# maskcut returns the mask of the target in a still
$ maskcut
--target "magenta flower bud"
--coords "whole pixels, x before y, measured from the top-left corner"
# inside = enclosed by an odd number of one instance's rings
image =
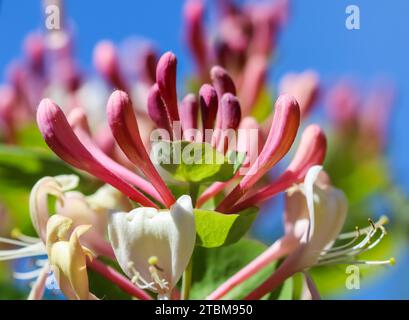
[[[6,85],[1,85],[0,88],[0,118],[4,120],[5,124],[6,123],[12,122],[13,106],[14,108],[17,103],[17,95],[15,90],[12,86]]]
[[[223,94],[228,92],[234,95],[236,95],[236,88],[234,83],[232,79],[228,73],[225,69],[219,66],[213,66],[210,72],[211,78],[213,85],[216,90],[219,97],[222,97]]]
[[[267,71],[267,61],[265,57],[258,55],[260,56],[253,56],[248,60],[243,73],[243,78],[242,83],[240,87],[240,91],[239,96],[242,106],[243,110],[243,115],[247,115],[251,113],[251,109],[254,107],[263,88],[265,82]]]
[[[167,52],[161,56],[157,65],[156,74],[156,79],[158,86],[160,94],[162,97],[168,112],[171,123],[175,121],[179,121],[178,107],[176,85],[176,78],[177,60],[175,55],[171,52]]]
[[[105,126],[99,131],[103,131],[105,137],[102,137],[102,132],[100,132],[98,136],[92,139],[86,115],[83,109],[77,107],[70,112],[67,119],[74,132],[84,146],[95,158],[110,170],[126,181],[134,185],[160,202],[162,201],[160,196],[151,184],[135,173],[111,159],[103,150],[104,147],[107,148],[106,144],[115,146],[115,141],[109,131]],[[98,141],[102,146],[98,146]]]
[[[302,134],[300,142],[292,161],[284,172],[275,180],[268,185],[258,190],[251,196],[235,205],[231,210],[231,212],[238,212],[246,208],[257,205],[269,199],[278,193],[284,191],[293,185],[303,181],[309,169],[315,165],[321,165],[324,161],[327,149],[327,142],[325,134],[321,128],[317,125],[309,125]]]
[[[218,110],[218,96],[215,88],[208,84],[203,84],[199,91],[201,112],[202,116],[202,120],[203,130],[208,129],[213,129]]]
[[[291,73],[287,74],[281,79],[279,87],[280,94],[286,93],[291,95],[295,97],[299,104],[301,113],[301,117],[304,118],[308,115],[316,100],[318,95],[319,87],[319,78],[317,73],[308,69],[307,71],[300,73]]]
[[[16,138],[16,121],[15,116],[16,107],[18,104],[18,98],[15,89],[11,86],[6,85],[2,85],[0,88],[0,137],[3,133],[6,142],[11,143],[15,142]]]
[[[171,137],[172,129],[166,107],[163,101],[159,91],[158,85],[154,84],[151,88],[148,94],[148,100],[147,105],[148,113],[153,122],[155,123],[158,128],[162,128],[168,131]]]
[[[26,38],[24,44],[24,49],[29,62],[31,68],[36,72],[42,74],[44,70],[45,46],[44,39],[42,35],[38,33],[30,33]]]
[[[112,93],[109,99],[107,107],[108,121],[112,132],[119,146],[131,162],[138,166],[139,169],[143,172],[147,179],[151,182],[163,199],[167,207],[173,205],[176,200],[167,186],[159,174],[151,161],[149,156],[143,144],[140,134],[133,107],[130,98],[125,92],[117,90]]]
[[[50,148],[63,160],[78,169],[83,170],[95,176],[105,182],[112,185],[133,200],[144,206],[150,206],[157,207],[155,203],[150,200],[120,177],[111,171],[90,152],[79,139],[74,132],[68,122],[63,112],[55,103],[48,99],[43,99],[40,103],[37,113],[37,123],[45,141]]]
[[[185,97],[182,101],[181,105],[180,114],[182,129],[184,131],[191,129],[197,129],[198,121],[198,102],[195,95],[193,94],[189,94],[185,96]]]
[[[297,101],[292,97],[288,95],[281,95],[276,102],[274,116],[270,131],[264,146],[257,159],[251,166],[247,174],[233,190],[218,206],[216,210],[220,212],[229,212],[235,203],[239,201],[251,187],[275,165],[279,161],[284,157],[292,145],[297,133],[300,121],[300,111]]]
[[[104,79],[112,85],[112,86],[121,90],[126,90],[127,87],[121,73],[120,68],[117,52],[114,44],[109,41],[100,41],[96,46],[94,50],[93,59],[94,65],[97,71],[101,74]]]
[[[350,82],[346,81],[342,81],[335,85],[329,92],[326,101],[326,110],[330,118],[337,126],[341,128],[348,127],[355,124],[357,120],[359,111],[359,107],[361,103],[361,99],[358,91]]]
[[[220,104],[220,109],[219,113],[221,121],[220,120],[221,130],[233,129],[235,130],[239,126],[241,118],[241,111],[240,104],[237,98],[233,94],[229,93],[225,93],[222,97]]]
[[[186,27],[186,41],[193,57],[195,60],[199,70],[199,71],[203,77],[207,66],[207,52],[206,39],[203,28],[203,13],[204,9],[202,0],[188,0],[185,5],[184,10],[184,14]]]
[[[152,86],[156,81],[156,68],[158,60],[157,53],[155,49],[154,45],[148,42],[142,42],[144,43],[130,44],[132,46],[130,50],[127,50],[133,52],[129,56],[127,60],[127,64],[131,70],[135,70],[136,74],[141,81],[150,86]],[[136,59],[136,64],[134,63]]]

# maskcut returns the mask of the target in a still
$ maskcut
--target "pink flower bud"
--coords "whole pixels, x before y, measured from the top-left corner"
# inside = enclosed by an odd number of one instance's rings
[[[102,41],[97,44],[95,48],[93,57],[94,65],[97,71],[103,76],[105,80],[109,82],[112,86],[121,90],[126,90],[127,86],[125,82],[121,73],[120,68],[117,52],[114,44],[108,41]]]
[[[168,112],[169,116],[171,122],[179,121],[178,107],[176,85],[176,78],[177,60],[175,55],[171,52],[167,52],[161,56],[157,65],[156,74],[156,79],[158,86],[160,94],[162,97]]]
[[[204,9],[202,0],[188,0],[185,5],[184,10],[185,23],[186,33],[186,41],[193,57],[194,57],[200,73],[203,77],[207,66],[207,52],[206,39],[203,28],[203,13]]]
[[[243,115],[248,115],[256,103],[259,96],[263,88],[265,82],[267,71],[267,62],[266,58],[260,55],[255,55],[250,57],[246,64],[245,68],[243,72],[243,78],[242,82],[240,86],[239,98],[241,102],[243,111]]]
[[[213,129],[215,122],[216,117],[218,110],[218,96],[216,92],[215,88],[208,84],[204,84],[200,89],[199,93],[200,99],[200,106],[201,110],[202,118],[203,129]]]
[[[327,143],[325,135],[321,128],[316,125],[310,125],[304,130],[298,147],[294,157],[286,170],[275,180],[268,185],[258,190],[249,197],[235,205],[231,210],[231,212],[238,212],[252,206],[258,205],[290,187],[294,184],[299,183],[304,179],[306,174],[311,167],[315,165],[321,165],[325,158],[327,147]]]
[[[172,128],[167,111],[166,107],[163,101],[159,91],[158,85],[154,84],[151,88],[148,95],[148,100],[147,105],[148,113],[153,122],[155,123],[158,128],[162,128],[168,130],[170,137],[172,132]]]
[[[130,198],[144,206],[150,206],[157,207],[156,204],[149,199],[118,176],[112,172],[102,163],[95,158],[80,141],[73,131],[61,109],[55,103],[48,99],[43,99],[40,103],[37,113],[37,123],[45,141],[50,148],[63,160],[78,169],[83,170],[112,185]]]
[[[219,66],[213,66],[210,72],[211,78],[213,85],[216,90],[219,97],[222,97],[223,94],[228,92],[234,94],[232,95],[236,95],[236,88],[234,83],[232,79],[225,69]]]
[[[182,129],[184,133],[184,138],[190,141],[195,140],[195,136],[186,136],[185,133],[192,129],[197,129],[198,121],[198,102],[194,94],[189,94],[182,100],[180,112],[181,123]]]
[[[286,93],[291,95],[295,97],[298,102],[300,107],[301,117],[304,118],[308,115],[311,109],[316,101],[318,95],[319,87],[319,78],[317,73],[308,69],[307,71],[298,74],[292,73],[287,74],[281,79],[279,89],[280,94]]]
[[[220,104],[220,109],[219,114],[221,118],[221,122],[220,124],[222,130],[232,129],[236,130],[239,125],[241,118],[241,110],[239,100],[235,96],[230,93],[225,93],[222,97]]]
[[[275,111],[273,120],[268,137],[262,150],[255,163],[250,168],[248,173],[226,198],[219,204],[216,210],[222,212],[229,212],[233,205],[242,198],[247,191],[263,176],[280,160],[284,157],[292,145],[298,129],[300,120],[300,113],[297,101],[292,97],[288,95],[281,95],[278,99],[275,105]]]
[[[107,107],[108,121],[112,132],[118,144],[130,161],[137,165],[144,174],[148,180],[150,180],[168,207],[169,207],[176,201],[172,194],[156,170],[149,157],[143,145],[135,115],[131,101],[126,93],[122,91],[115,91],[110,96]]]

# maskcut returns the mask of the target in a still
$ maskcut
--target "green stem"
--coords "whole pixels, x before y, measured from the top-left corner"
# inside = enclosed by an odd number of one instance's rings
[[[192,258],[191,258],[186,269],[185,270],[183,274],[182,283],[182,289],[181,296],[181,300],[188,300],[191,286],[192,275],[192,271],[193,263]]]
[[[190,184],[189,182],[189,190],[190,196],[192,200],[193,207],[197,206],[196,205],[197,200],[199,191],[200,184],[199,183],[195,183],[191,182]]]

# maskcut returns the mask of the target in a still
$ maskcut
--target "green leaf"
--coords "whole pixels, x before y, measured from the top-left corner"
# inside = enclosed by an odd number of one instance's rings
[[[208,248],[213,248],[231,244],[236,242],[242,238],[250,228],[256,216],[258,208],[249,208],[237,214],[225,214],[214,211],[198,209],[194,209],[197,235],[197,245]]]
[[[229,278],[245,266],[254,259],[266,249],[265,245],[256,241],[247,239],[243,239],[233,245],[211,249],[196,247],[193,257],[193,282],[190,295],[192,299],[203,299]],[[248,279],[228,293],[224,298],[227,299],[242,299],[270,276],[275,269],[275,263],[272,263],[253,276]]]
[[[293,277],[292,277],[288,279],[277,288],[268,296],[268,300],[291,300],[293,299],[294,291],[294,281]]]
[[[158,141],[153,146],[152,157],[154,162],[172,175],[173,178],[178,181],[196,183],[202,183],[218,181],[226,181],[232,178],[240,167],[245,157],[240,153],[231,153],[226,157],[221,153],[216,150],[208,143],[196,143],[184,141],[176,141],[172,142],[166,141]]]
[[[43,137],[38,128],[37,123],[33,122],[22,127],[17,133],[17,142],[16,144],[22,147],[37,147],[41,148],[45,151],[43,152],[49,152],[47,153],[52,154],[52,152],[48,147],[45,142]]]

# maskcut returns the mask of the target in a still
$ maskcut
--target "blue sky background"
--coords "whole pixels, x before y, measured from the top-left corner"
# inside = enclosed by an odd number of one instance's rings
[[[398,93],[392,120],[388,150],[389,159],[394,178],[409,194],[409,140],[407,136],[409,116],[409,63],[409,20],[407,14],[409,10],[409,2],[405,0],[293,0],[290,21],[280,38],[277,62],[272,71],[272,78],[276,79],[286,71],[299,71],[309,68],[316,69],[325,81],[331,81],[342,75],[353,76],[363,83],[372,83],[375,78],[385,77],[393,81]],[[76,34],[77,54],[83,68],[91,71],[90,65],[94,44],[101,39],[110,39],[118,43],[130,36],[135,35],[154,40],[163,51],[168,50],[175,52],[179,59],[179,74],[187,74],[191,64],[182,40],[182,23],[181,16],[182,0],[165,0],[133,1],[129,0],[99,1],[69,0],[67,4],[67,11],[72,21]],[[22,40],[28,31],[42,27],[43,19],[40,1],[14,0],[0,0],[0,79],[4,78],[4,71],[7,64],[21,54]],[[384,278],[354,293],[354,297],[377,298],[409,298],[409,274],[407,270],[409,263],[409,253],[402,252],[401,262],[407,262],[386,273]],[[352,31],[345,29],[345,9],[350,3],[360,6],[361,20],[361,29]]]

